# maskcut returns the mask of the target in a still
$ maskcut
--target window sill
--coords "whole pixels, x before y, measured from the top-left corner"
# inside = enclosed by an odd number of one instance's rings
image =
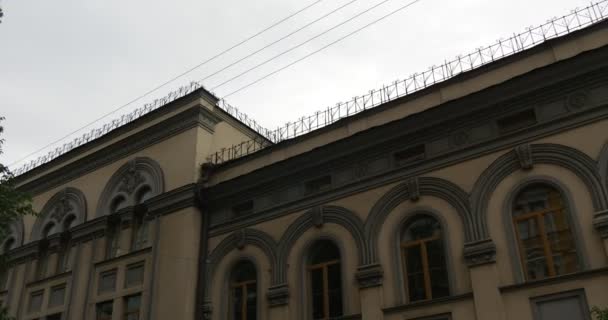
[[[412,309],[425,307],[430,306],[435,306],[441,304],[445,304],[463,300],[472,299],[473,297],[473,292],[463,294],[444,297],[431,300],[420,301],[396,306],[383,309],[383,313],[387,314],[404,311]]]
[[[71,276],[72,272],[72,270],[57,274],[40,279],[28,282],[25,287],[30,287],[34,286],[47,282]]]
[[[583,278],[594,276],[596,275],[608,273],[608,267],[598,268],[599,269],[587,270],[578,272],[544,279],[531,281],[509,285],[499,287],[499,292],[504,293],[515,291],[522,289],[535,288],[533,287],[543,286],[548,284],[552,284]]]
[[[148,253],[151,251],[151,246],[148,246],[148,247],[134,251],[115,257],[96,262],[94,264],[96,267],[108,264],[111,264],[118,261],[129,258],[134,257]]]

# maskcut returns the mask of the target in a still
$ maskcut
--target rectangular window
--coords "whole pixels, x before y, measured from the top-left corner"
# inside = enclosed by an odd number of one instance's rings
[[[524,111],[511,115],[502,118],[497,121],[499,132],[502,134],[514,131],[532,126],[538,123],[537,121],[534,109],[529,109]]]
[[[306,182],[305,187],[305,193],[307,194],[311,194],[320,192],[328,190],[331,188],[331,176],[327,175],[322,177]]]
[[[31,312],[36,312],[40,311],[42,305],[44,290],[38,290],[40,291],[33,292],[30,296],[28,307],[28,311]]]
[[[113,308],[113,301],[106,301],[104,302],[98,303],[96,306],[96,320],[112,320]]]
[[[144,275],[144,264],[145,263],[142,262],[138,263],[127,266],[127,268],[125,280],[125,287],[129,287],[133,286],[140,285],[143,283]]]
[[[534,298],[530,299],[533,306],[534,316],[534,320],[586,320],[591,319],[589,312],[589,307],[586,301],[583,290],[576,290],[567,292]]]
[[[124,298],[124,315],[123,320],[139,320],[140,315],[141,295],[135,295]]]
[[[114,291],[116,287],[116,273],[117,275],[116,269],[112,269],[114,270],[107,271],[100,274],[99,282],[98,287],[98,292],[103,292]]]
[[[397,165],[402,165],[417,162],[425,159],[425,144],[422,144],[397,152],[394,155],[395,161]]]
[[[254,201],[250,200],[234,206],[232,209],[233,214],[237,217],[247,215],[253,213],[253,202]]]
[[[60,306],[64,304],[64,300],[66,287],[64,284],[62,285],[51,288],[51,292],[49,298],[49,306],[52,307],[56,306]]]

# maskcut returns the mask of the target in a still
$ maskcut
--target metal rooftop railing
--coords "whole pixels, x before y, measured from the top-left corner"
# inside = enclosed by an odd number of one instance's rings
[[[468,54],[459,56],[438,66],[432,66],[427,70],[420,73],[415,73],[404,79],[371,91],[364,95],[355,97],[348,101],[342,102],[311,115],[286,124],[270,132],[266,131],[262,134],[274,143],[294,138],[331,124],[339,120],[415,92],[444,81],[466,72],[533,47],[550,39],[556,38],[586,27],[608,18],[608,0],[601,0],[581,9],[575,9],[570,14],[560,17],[556,17],[539,26],[527,28],[524,32],[512,36],[506,39],[500,39],[495,43],[488,46],[479,48]],[[247,155],[265,148],[271,144],[261,139],[253,139],[221,150],[211,155],[206,160],[212,163],[218,164]]]
[[[498,41],[488,46],[479,48],[466,55],[461,55],[438,66],[433,66],[421,73],[415,73],[403,80],[399,80],[363,95],[355,97],[348,101],[342,102],[311,115],[286,124],[274,130],[268,130],[221,98],[218,107],[253,129],[264,137],[243,142],[221,150],[209,156],[207,161],[218,164],[247,155],[265,148],[275,143],[294,138],[331,124],[339,120],[447,80],[457,75],[522,51],[549,40],[583,28],[608,18],[608,0],[603,0],[591,4],[585,8],[573,10],[570,14],[554,18],[539,26],[529,27],[526,31]],[[171,92],[165,96],[148,103],[101,126],[90,130],[74,138],[69,138],[61,146],[52,148],[36,158],[28,161],[16,168],[11,168],[15,175],[20,175],[52,160],[78,147],[94,140],[148,113],[204,87],[201,82],[192,82]]]

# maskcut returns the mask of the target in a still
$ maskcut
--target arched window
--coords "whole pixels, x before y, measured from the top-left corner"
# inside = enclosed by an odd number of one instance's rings
[[[43,238],[47,238],[52,235],[58,232],[59,231],[57,226],[55,223],[51,222],[44,227],[43,234]]]
[[[444,248],[440,223],[432,217],[424,215],[420,215],[407,222],[401,236],[401,254],[404,270],[405,284],[410,302],[425,300],[448,296],[449,294],[449,286]]]
[[[122,196],[118,196],[112,200],[110,207],[110,213],[114,213],[126,207],[127,205],[127,200]]]
[[[145,214],[140,213],[134,218],[133,231],[131,241],[131,250],[133,251],[141,249],[146,247],[148,241],[149,227],[149,223],[145,218]],[[141,204],[147,200],[153,197],[153,193],[151,188],[146,184],[137,191],[135,198],[135,205]]]
[[[249,261],[242,261],[236,265],[232,273],[230,283],[230,300],[231,302],[230,319],[237,320],[253,320],[257,319],[257,279],[255,266]]]
[[[521,262],[527,279],[534,280],[575,272],[579,269],[579,263],[572,231],[568,220],[567,211],[560,192],[552,187],[540,184],[535,184],[525,188],[517,195],[512,206],[513,210],[512,215],[521,258]]]
[[[326,240],[321,240],[312,247],[308,263],[308,267],[310,283],[310,290],[312,298],[312,315],[313,319],[328,319],[343,316],[342,290],[341,279],[340,253],[338,248],[333,242]]]

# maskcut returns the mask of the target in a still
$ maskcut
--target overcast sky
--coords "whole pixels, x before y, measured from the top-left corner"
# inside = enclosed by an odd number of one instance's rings
[[[75,130],[129,101],[150,89],[317,0],[224,0],[220,1],[84,0],[0,0],[5,16],[0,26],[0,116],[5,116],[5,147],[0,162],[9,164]],[[552,17],[569,13],[573,8],[587,6],[589,1],[569,0],[511,0],[505,1],[459,0],[420,0],[416,4],[305,60],[226,99],[266,127],[273,128],[396,80],[495,41],[523,31],[528,26],[541,24]],[[199,80],[228,64],[352,0],[323,0],[268,32],[180,79],[157,93],[162,94],[191,80]],[[221,97],[262,76],[295,60],[407,3],[412,0],[389,0],[373,10],[248,74],[213,91]],[[348,6],[289,38],[205,81],[205,86],[210,89],[239,73],[331,27],[384,0],[357,0]],[[114,115],[119,115],[152,100],[156,96],[152,95]]]

